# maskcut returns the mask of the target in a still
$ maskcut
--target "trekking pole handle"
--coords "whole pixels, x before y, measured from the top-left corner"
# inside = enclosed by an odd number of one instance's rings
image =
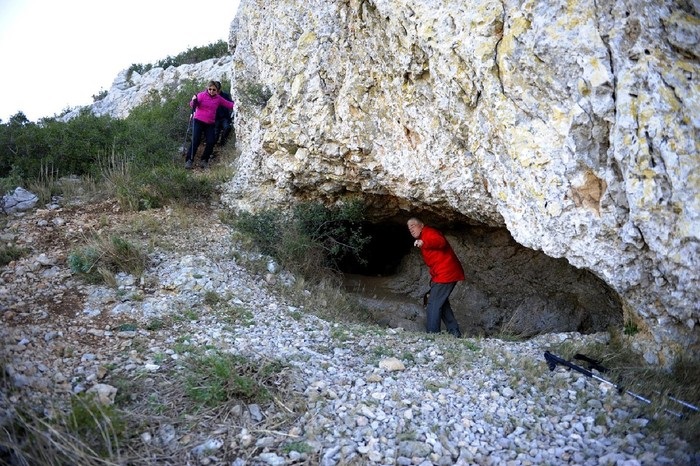
[[[624,390],[619,386],[610,381],[598,376],[591,371],[568,361],[553,354],[548,351],[545,351],[544,356],[550,370],[550,371],[554,371],[557,364],[560,364],[576,371],[588,377],[609,385],[621,392]],[[643,401],[648,401],[642,398]]]
[[[544,356],[550,370],[550,371],[554,371],[557,365],[558,364],[562,365],[581,373],[588,377],[594,377],[594,374],[590,371],[584,368],[574,364],[549,352],[550,351],[545,351]]]

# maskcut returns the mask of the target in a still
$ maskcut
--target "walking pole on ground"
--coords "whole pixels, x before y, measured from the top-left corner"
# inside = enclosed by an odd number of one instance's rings
[[[550,370],[553,372],[558,364],[574,370],[588,377],[609,385],[615,388],[620,393],[625,393],[642,402],[649,404],[653,403],[650,400],[640,395],[625,389],[619,385],[603,378],[595,374],[590,370],[584,368],[563,359],[547,351],[545,351],[544,356]],[[696,412],[698,411],[698,407],[673,397],[668,397],[672,400]],[[684,417],[683,413],[667,409],[664,409],[664,411],[675,416],[680,418]],[[597,361],[591,360],[591,362],[595,362],[596,365],[600,365]]]

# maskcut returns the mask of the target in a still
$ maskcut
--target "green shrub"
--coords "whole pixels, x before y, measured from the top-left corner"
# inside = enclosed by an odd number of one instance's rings
[[[272,91],[262,83],[244,80],[236,85],[236,93],[238,96],[241,103],[248,106],[255,106],[264,107],[272,96]]]
[[[367,263],[362,254],[363,247],[372,239],[362,233],[361,222],[364,218],[364,205],[359,201],[353,200],[341,205],[329,208],[320,203],[303,203],[296,206],[294,210],[294,219],[300,230],[306,237],[310,238],[312,243],[320,245],[324,251],[326,257],[334,268],[346,255],[352,255],[362,264]]]
[[[169,56],[156,62],[155,64],[132,64],[127,71],[127,80],[131,80],[131,76],[135,72],[142,74],[156,67],[166,69],[171,66],[177,67],[184,64],[194,64],[206,60],[214,58],[220,58],[229,54],[228,44],[222,40],[203,46],[193,47],[175,56]]]
[[[211,306],[215,306],[223,301],[223,299],[217,292],[213,291],[206,291],[204,295],[204,303]]]
[[[109,238],[97,238],[91,244],[69,254],[68,260],[69,266],[73,272],[82,276],[90,282],[95,283],[105,282],[107,273],[125,272],[140,277],[147,265],[148,256],[131,243],[117,236],[113,236]]]
[[[21,177],[15,172],[10,171],[8,176],[0,179],[0,196],[4,196],[6,194],[11,194],[17,187],[22,186],[23,182]],[[0,165],[2,165],[2,162],[0,158]]]
[[[317,202],[299,204],[290,216],[277,210],[268,210],[253,214],[242,212],[233,222],[237,229],[249,236],[262,253],[273,257],[284,267],[316,283],[325,277],[321,272],[325,270],[329,276],[338,272],[338,265],[346,256],[352,256],[363,264],[365,260],[361,252],[371,238],[362,232],[361,225],[364,214],[364,205],[358,201],[352,201],[333,207],[329,207]]]
[[[117,199],[122,207],[128,210],[144,210],[161,207],[173,203],[188,205],[209,201],[216,191],[215,180],[209,177],[191,176],[183,167],[170,164],[147,169],[124,180],[117,186],[116,193]]]
[[[632,336],[636,335],[639,331],[638,327],[636,323],[630,320],[628,320],[624,325],[624,334],[627,335]]]
[[[92,96],[93,102],[97,102],[102,100],[106,98],[108,94],[108,90],[104,90],[104,89],[97,94],[95,94]]]
[[[250,403],[260,403],[270,400],[271,392],[283,376],[284,367],[281,363],[274,361],[253,361],[243,356],[219,352],[204,355],[196,355],[190,358],[185,378],[185,391],[188,397],[198,403],[208,406],[216,406],[224,402],[241,400]]]
[[[85,274],[90,274],[93,269],[96,269],[97,263],[102,255],[94,247],[87,247],[75,252],[70,253],[68,258],[69,266],[74,273]]]
[[[113,405],[104,405],[98,402],[94,395],[79,395],[71,398],[71,409],[66,420],[66,425],[71,433],[79,438],[102,456],[111,457],[115,454],[118,441],[125,434],[126,424]]]
[[[282,446],[281,451],[288,454],[293,451],[300,453],[311,453],[315,450],[307,442],[303,441],[295,441],[293,442],[289,442]]]
[[[235,226],[244,233],[250,236],[254,243],[262,253],[267,255],[276,256],[283,229],[285,225],[285,218],[282,212],[278,210],[268,210],[257,213],[241,212],[238,217],[233,220]]]
[[[192,94],[203,89],[205,83],[189,81],[176,88],[165,88],[153,92],[148,100],[132,110],[127,118],[121,119],[93,115],[87,107],[82,109],[77,116],[66,122],[60,121],[56,118],[44,118],[38,123],[30,122],[23,113],[19,112],[6,123],[0,125],[0,177],[4,190],[10,190],[45,178],[48,172],[54,180],[67,176],[90,176],[98,180],[104,180],[104,161],[117,154],[121,159],[128,160],[132,171],[138,173],[165,165],[172,165],[173,160],[181,157],[183,144],[188,128],[191,110],[188,103]]]
[[[4,266],[15,260],[19,259],[27,254],[27,250],[23,248],[20,248],[14,245],[2,245],[0,248],[0,266]]]

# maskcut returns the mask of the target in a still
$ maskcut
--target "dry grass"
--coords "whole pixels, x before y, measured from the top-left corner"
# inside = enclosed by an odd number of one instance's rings
[[[224,435],[227,448],[217,452],[232,461],[243,452],[231,447],[241,432],[249,432],[252,438],[265,437],[273,433],[292,444],[299,439],[286,433],[295,420],[308,410],[304,399],[295,387],[292,370],[279,361],[268,358],[255,360],[225,352],[195,350],[192,355],[177,362],[171,361],[163,365],[158,373],[141,373],[136,376],[114,376],[105,382],[119,388],[114,405],[102,406],[83,396],[73,396],[69,406],[55,407],[48,411],[55,413],[51,418],[35,410],[21,407],[15,410],[12,418],[0,422],[0,464],[61,466],[70,465],[106,466],[117,465],[151,465],[156,457],[164,464],[183,464],[184,458],[191,458],[193,448],[204,443],[212,431]],[[258,404],[265,417],[257,419],[249,409],[251,404]]]
[[[91,397],[77,396],[72,398],[71,407],[66,413],[56,409],[58,416],[48,417],[31,409],[21,407],[14,411],[12,419],[5,420],[0,427],[0,463],[11,465],[27,465],[62,466],[66,465],[107,466],[122,464],[120,452],[120,440],[123,435],[124,425],[113,407],[103,406],[95,402]]]
[[[69,263],[72,271],[83,276],[91,282],[96,283],[102,282],[107,284],[115,282],[112,275],[118,272],[125,272],[139,277],[148,266],[148,257],[139,247],[119,236],[114,235],[108,237],[100,236],[88,241],[87,245],[69,254]]]

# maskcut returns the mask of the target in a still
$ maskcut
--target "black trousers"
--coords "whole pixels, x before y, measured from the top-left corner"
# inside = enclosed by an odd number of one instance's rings
[[[204,135],[205,143],[205,148],[202,157],[202,161],[208,162],[214,148],[215,140],[215,124],[208,124],[196,119],[193,120],[192,142],[188,150],[186,161],[192,161],[196,153],[202,138]]]
[[[451,283],[431,283],[430,293],[428,299],[426,314],[426,331],[429,333],[440,333],[441,321],[444,322],[448,332],[457,337],[461,336],[458,322],[455,317],[449,301],[449,297],[456,285],[456,281]]]

